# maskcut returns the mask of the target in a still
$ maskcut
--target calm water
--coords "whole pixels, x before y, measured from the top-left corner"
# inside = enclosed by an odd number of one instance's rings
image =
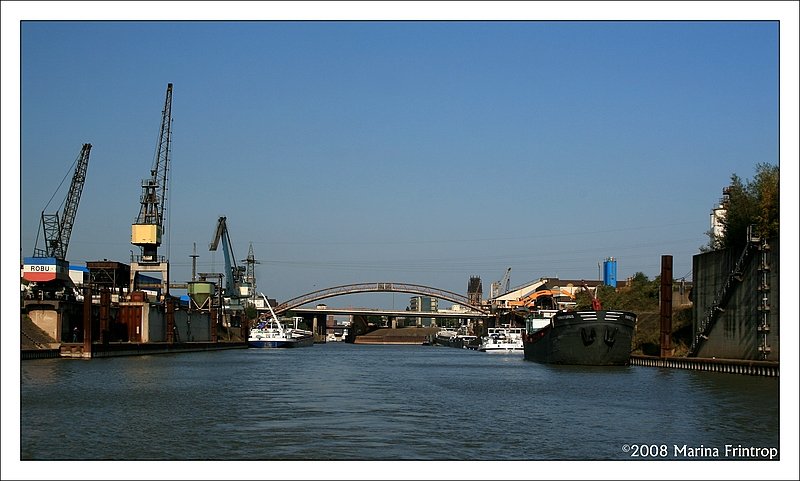
[[[725,445],[779,448],[778,379],[644,367],[599,368],[551,366],[524,361],[521,355],[490,354],[443,347],[415,346],[370,346],[332,343],[294,350],[238,350],[87,360],[50,359],[23,361],[21,367],[21,460],[580,460],[660,459],[666,446],[667,459],[691,459],[691,448],[717,448],[722,459]]]

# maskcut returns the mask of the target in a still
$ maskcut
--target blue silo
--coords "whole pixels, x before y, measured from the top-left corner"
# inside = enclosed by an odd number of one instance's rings
[[[613,257],[605,258],[603,272],[603,283],[612,287],[616,288],[617,282],[617,261]]]

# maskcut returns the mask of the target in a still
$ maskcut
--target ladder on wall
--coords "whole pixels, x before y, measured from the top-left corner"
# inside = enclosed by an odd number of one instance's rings
[[[761,243],[761,239],[753,233],[754,226],[748,226],[747,235],[748,241],[733,268],[727,277],[723,285],[717,292],[711,304],[706,310],[705,316],[699,325],[692,344],[690,348],[689,357],[696,357],[704,341],[708,339],[709,334],[716,322],[720,313],[723,312],[726,305],[735,289],[743,280],[744,269],[751,256],[752,252],[759,247]],[[765,322],[768,311],[761,322]],[[765,259],[764,254],[761,259]]]
[[[758,310],[760,319],[759,324],[757,329],[759,342],[758,351],[762,360],[766,360],[771,351],[771,348],[768,341],[768,337],[770,330],[769,316],[770,314],[770,274],[769,255],[770,247],[765,238],[759,247],[761,255],[758,271],[759,275],[759,282],[758,289],[759,301]]]

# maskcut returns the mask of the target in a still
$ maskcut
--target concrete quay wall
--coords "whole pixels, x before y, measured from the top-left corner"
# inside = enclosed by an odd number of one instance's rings
[[[71,358],[89,358],[114,357],[192,352],[247,348],[247,342],[201,342],[181,343],[149,342],[147,343],[124,343],[92,344],[90,352],[86,352],[81,344],[65,344],[61,345],[60,357]]]
[[[769,250],[764,253],[756,249],[751,255],[742,272],[741,280],[734,285],[730,298],[718,314],[713,327],[698,353],[698,357],[709,358],[780,361],[779,333],[780,329],[780,298],[779,294],[780,274],[779,238],[768,240]],[[720,291],[741,253],[727,249],[695,255],[693,259],[693,304],[694,332],[698,332],[698,324],[704,319],[709,308],[713,305],[716,294]],[[766,337],[769,353],[763,358],[759,350],[765,334],[758,331],[765,311],[761,308],[765,298],[768,308],[766,312],[769,328]]]
[[[779,363],[771,361],[756,361],[732,359],[698,358],[685,357],[665,358],[654,356],[647,356],[635,355],[630,358],[630,365],[668,368],[706,371],[747,375],[752,375],[772,377],[779,377]]]

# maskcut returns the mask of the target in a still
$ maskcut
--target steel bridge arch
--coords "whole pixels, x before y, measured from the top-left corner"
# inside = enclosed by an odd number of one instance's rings
[[[283,302],[273,309],[277,315],[308,303],[332,297],[349,294],[377,292],[400,292],[430,296],[464,306],[484,314],[490,314],[488,309],[470,303],[468,298],[459,294],[449,291],[421,285],[402,283],[384,282],[364,283],[344,285],[314,291]]]

